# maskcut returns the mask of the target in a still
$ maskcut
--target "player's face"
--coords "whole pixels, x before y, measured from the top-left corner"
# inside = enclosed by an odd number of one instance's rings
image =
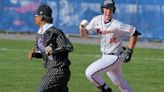
[[[113,13],[113,7],[105,7],[107,8],[103,8],[104,21],[107,22],[109,22],[111,20]]]
[[[39,26],[40,26],[42,20],[42,16],[39,15],[35,15],[35,24]]]

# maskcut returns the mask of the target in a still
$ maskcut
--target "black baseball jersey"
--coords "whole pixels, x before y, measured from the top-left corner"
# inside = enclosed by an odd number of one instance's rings
[[[41,52],[43,59],[44,63],[44,67],[48,70],[47,71],[41,82],[41,83],[37,91],[38,92],[50,92],[46,90],[53,90],[55,92],[66,92],[68,91],[67,84],[68,80],[69,82],[70,74],[70,68],[69,70],[70,61],[68,57],[69,52],[73,51],[73,46],[71,42],[69,40],[61,30],[56,28],[53,26],[49,28],[43,33],[45,34],[38,34],[36,38],[36,48]],[[51,46],[53,49],[53,54],[51,55],[46,55],[44,50],[46,46]],[[61,91],[62,90],[64,91]]]
[[[43,34],[38,34],[36,40],[37,38],[36,43],[37,50],[38,48],[41,52],[43,56],[43,58],[45,62],[44,66],[48,69],[54,67],[58,67],[67,66],[71,63],[70,62],[68,58],[68,53],[72,51],[73,51],[73,46],[71,42],[69,40],[61,30],[56,28],[52,26],[53,27],[51,27]],[[48,47],[46,46],[51,46],[53,49],[53,55],[47,56],[49,55],[46,55],[44,51],[45,47]],[[42,45],[44,46],[40,46],[40,49],[38,45]],[[52,62],[53,61],[55,62]]]

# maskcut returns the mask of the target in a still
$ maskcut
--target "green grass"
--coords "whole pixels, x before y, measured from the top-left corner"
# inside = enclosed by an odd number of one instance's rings
[[[34,41],[6,40],[0,40],[0,92],[35,92],[38,85],[45,71],[43,67],[43,65],[42,60],[33,59],[32,61],[28,60],[27,58],[27,54],[30,49],[34,46]],[[131,62],[123,65],[123,72],[124,78],[128,80],[136,92],[164,92],[164,50],[155,49],[137,48],[135,48],[133,56]],[[74,52],[70,53],[70,60],[72,61],[71,68],[71,74],[72,72],[71,78],[69,82],[69,88],[70,92],[97,92],[97,89],[86,79],[85,74],[85,70],[89,64],[98,59],[100,56],[99,46],[97,45],[90,45],[74,44],[75,49]],[[105,73],[104,76],[103,76],[110,86],[113,88],[115,92],[119,92],[119,90],[111,83],[110,79],[105,76]]]

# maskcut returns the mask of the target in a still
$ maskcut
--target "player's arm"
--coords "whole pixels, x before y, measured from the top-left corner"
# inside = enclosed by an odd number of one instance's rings
[[[33,58],[42,58],[42,56],[41,52],[33,48],[32,47],[31,51],[29,51],[28,55],[28,59],[31,60]]]
[[[74,48],[73,47],[72,43],[70,41],[65,35],[63,32],[61,32],[56,39],[56,44],[57,42],[58,47],[53,50],[53,54],[61,54],[69,52],[72,52]]]
[[[52,33],[53,35],[49,38],[51,38],[50,43],[51,44],[47,44],[47,46],[45,48],[45,53],[48,55],[55,54],[59,54],[57,55],[61,54],[65,54],[69,52],[72,52],[73,50],[73,45],[72,44],[62,31],[61,30],[57,32],[59,33],[53,32]]]
[[[88,37],[89,33],[88,35],[87,29],[83,28],[81,28],[80,31],[80,37]]]
[[[142,34],[136,30],[132,36],[130,38],[129,44],[128,48],[133,50],[133,48],[134,48],[138,38],[139,37],[137,36]]]
[[[133,50],[133,48],[134,48],[138,38],[138,36],[131,36],[130,39],[128,48]]]
[[[127,51],[125,53],[125,57],[124,62],[126,63],[130,61],[131,59],[131,58],[133,51],[134,48],[138,38],[139,37],[137,36],[142,34],[136,30],[132,36],[130,38],[129,45]]]

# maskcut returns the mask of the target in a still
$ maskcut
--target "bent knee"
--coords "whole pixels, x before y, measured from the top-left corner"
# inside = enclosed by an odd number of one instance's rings
[[[93,75],[92,71],[91,71],[88,69],[86,69],[85,73],[86,77],[90,79],[92,76]]]

